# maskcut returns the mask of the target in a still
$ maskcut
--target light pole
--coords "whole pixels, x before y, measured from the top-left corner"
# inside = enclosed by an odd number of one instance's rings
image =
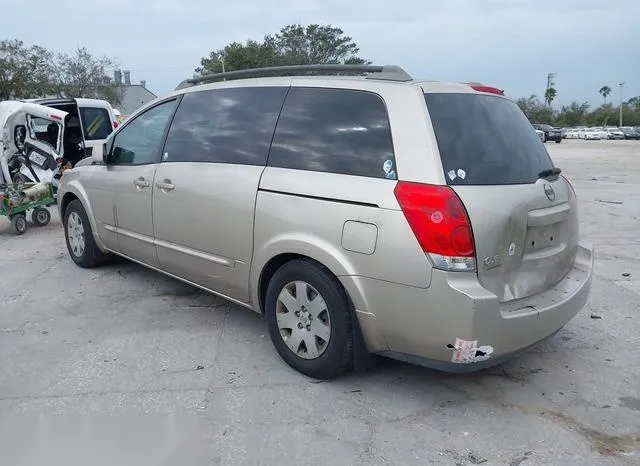
[[[620,83],[619,84],[620,93],[619,100],[619,127],[622,127],[623,122],[622,99],[622,89],[625,83],[626,82],[622,82]]]

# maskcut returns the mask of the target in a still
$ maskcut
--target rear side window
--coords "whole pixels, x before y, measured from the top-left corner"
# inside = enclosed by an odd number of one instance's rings
[[[163,162],[210,162],[252,165],[265,165],[277,119],[287,91],[286,87],[240,87],[192,92],[184,95],[175,115],[167,137]]]
[[[379,96],[370,92],[336,89],[314,88],[291,88],[280,116],[269,155],[268,166],[379,178],[396,179],[396,170],[389,122],[385,104]]]
[[[441,93],[424,95],[434,129],[447,182],[451,185],[498,185],[535,183],[541,171],[553,168],[553,164],[543,144],[525,115],[514,102],[500,97],[471,94],[458,94]]]
[[[82,122],[85,140],[94,140],[105,139],[110,135],[113,130],[111,119],[108,110],[103,108],[85,107],[80,107],[80,111]]]

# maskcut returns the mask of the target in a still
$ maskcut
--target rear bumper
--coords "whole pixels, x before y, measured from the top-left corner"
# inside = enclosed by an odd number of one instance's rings
[[[480,285],[475,274],[450,273],[434,270],[430,287],[424,289],[360,277],[341,277],[342,281],[354,302],[362,332],[369,351],[436,369],[452,372],[470,372],[498,364],[523,352],[560,330],[583,308],[590,292],[593,266],[593,254],[590,248],[580,245],[578,249],[574,266],[560,282],[550,289],[527,298],[501,305],[496,296]]]

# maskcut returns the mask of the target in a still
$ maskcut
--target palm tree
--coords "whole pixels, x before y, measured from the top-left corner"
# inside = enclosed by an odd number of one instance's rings
[[[606,85],[602,87],[601,87],[599,91],[599,93],[603,96],[605,104],[606,104],[606,101],[607,97],[611,92],[612,91],[610,87]]]
[[[552,102],[555,98],[557,96],[557,92],[555,88],[551,87],[550,87],[548,88],[547,88],[544,95],[545,99],[545,101],[550,108]]]

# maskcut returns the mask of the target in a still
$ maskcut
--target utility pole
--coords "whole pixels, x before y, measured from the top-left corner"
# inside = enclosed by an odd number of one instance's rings
[[[626,82],[622,82],[620,83],[619,84],[620,93],[619,100],[619,127],[622,127],[623,121],[623,112],[622,89],[625,83]]]

